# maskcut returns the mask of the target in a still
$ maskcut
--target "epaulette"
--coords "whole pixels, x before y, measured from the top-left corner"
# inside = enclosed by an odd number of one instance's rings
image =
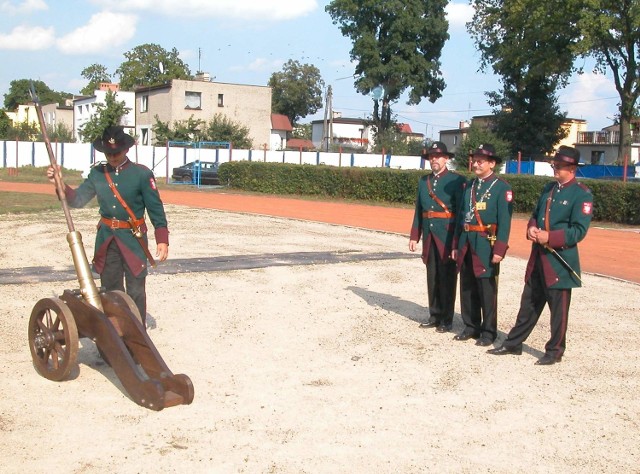
[[[585,191],[589,193],[592,193],[591,189],[583,183],[579,181],[577,181],[578,186]]]

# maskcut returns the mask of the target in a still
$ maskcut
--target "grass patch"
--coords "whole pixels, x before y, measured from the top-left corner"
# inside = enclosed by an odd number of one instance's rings
[[[61,209],[61,205],[57,198],[53,195],[10,192],[0,192],[0,214],[19,213],[30,213],[51,210]]]
[[[47,167],[22,166],[17,169],[17,175],[9,175],[10,168],[0,168],[0,181],[33,183],[48,183],[48,180],[46,176]],[[73,185],[78,185],[83,181],[82,172],[77,170],[70,170],[63,168],[61,173],[66,184]]]

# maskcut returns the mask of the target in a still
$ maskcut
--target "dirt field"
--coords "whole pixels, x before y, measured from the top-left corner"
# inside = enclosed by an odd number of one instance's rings
[[[544,313],[522,356],[492,357],[471,342],[455,342],[452,335],[417,328],[417,321],[427,317],[424,265],[407,250],[407,236],[318,223],[168,205],[171,234],[170,261],[148,277],[150,336],[172,371],[190,376],[196,389],[194,403],[154,412],[133,404],[90,340],[82,339],[74,379],[56,384],[41,377],[33,369],[27,342],[27,325],[33,305],[41,298],[59,295],[64,289],[77,287],[76,281],[46,281],[45,274],[67,275],[71,262],[62,214],[0,217],[0,275],[21,283],[1,283],[0,326],[4,342],[0,351],[0,454],[2,472],[126,473],[185,472],[307,473],[530,472],[640,472],[640,351],[636,340],[640,330],[638,285],[584,274],[585,288],[574,290],[566,354],[562,363],[547,367],[534,366],[548,336],[548,312]],[[500,280],[499,325],[501,341],[515,320],[526,261],[512,256],[504,261]],[[94,210],[73,211],[75,221],[91,256],[96,218]],[[209,270],[183,272],[175,262],[210,263]],[[38,273],[36,267],[51,266],[50,272]],[[462,329],[458,313],[453,331]]]

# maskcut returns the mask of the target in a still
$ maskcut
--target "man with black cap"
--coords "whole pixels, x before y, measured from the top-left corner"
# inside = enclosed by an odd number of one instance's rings
[[[511,354],[518,355],[522,354],[522,344],[532,332],[546,304],[550,307],[551,337],[545,346],[545,355],[537,361],[536,365],[550,365],[561,361],[566,345],[566,333],[572,288],[581,287],[579,254],[577,244],[585,238],[592,218],[593,206],[593,195],[589,189],[575,179],[577,167],[581,165],[579,150],[562,145],[551,160],[555,181],[545,186],[527,226],[527,239],[533,242],[525,277],[525,286],[522,293],[520,307],[515,323],[501,347],[489,350],[490,354],[501,355]]]
[[[499,266],[507,251],[511,226],[513,193],[510,185],[494,173],[494,167],[502,161],[491,144],[481,144],[470,157],[475,178],[467,184],[461,205],[461,214],[456,231],[454,249],[451,257],[456,259],[460,270],[460,296],[462,317],[465,327],[463,331],[454,337],[455,340],[464,341],[477,338],[476,345],[481,346],[491,345],[497,336],[497,298]]]
[[[430,318],[419,325],[423,328],[435,327],[437,332],[443,333],[451,330],[455,304],[457,276],[455,262],[450,258],[455,228],[456,212],[460,205],[465,181],[463,176],[448,170],[447,163],[454,154],[448,152],[445,143],[436,141],[428,149],[423,151],[422,158],[429,161],[432,172],[420,179],[418,186],[415,212],[410,234],[409,251],[415,251],[422,236],[422,260],[426,266],[428,299]]]
[[[145,166],[132,163],[126,155],[135,141],[121,126],[110,126],[105,129],[102,135],[93,142],[93,147],[104,154],[107,161],[93,167],[87,178],[76,190],[63,184],[69,206],[77,208],[85,206],[95,195],[99,205],[100,218],[95,242],[94,267],[101,278],[101,284],[107,291],[118,290],[126,291],[136,304],[144,325],[146,325],[146,298],[145,283],[147,272],[147,260],[155,264],[147,246],[147,228],[144,216],[146,211],[155,230],[155,239],[157,244],[156,257],[159,261],[165,261],[168,255],[168,230],[166,216],[153,173]],[[50,166],[47,173],[49,179],[53,181],[54,170]]]

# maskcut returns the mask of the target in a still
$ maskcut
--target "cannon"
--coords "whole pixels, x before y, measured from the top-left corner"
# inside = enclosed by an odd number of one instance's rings
[[[43,114],[32,83],[31,93],[51,164],[55,170],[54,179],[56,188],[66,219],[69,232],[67,238],[78,278],[79,288],[66,290],[58,297],[43,298],[34,305],[28,324],[28,340],[34,367],[39,374],[52,381],[65,381],[78,365],[79,338],[88,338],[95,343],[100,355],[111,367],[131,399],[141,406],[158,411],[168,407],[192,403],[194,396],[194,387],[188,376],[171,372],[151,340],[144,326],[139,310],[130,296],[121,291],[106,291],[96,286],[83,245],[81,234],[75,230],[68,205],[66,201],[62,181],[47,132]]]

